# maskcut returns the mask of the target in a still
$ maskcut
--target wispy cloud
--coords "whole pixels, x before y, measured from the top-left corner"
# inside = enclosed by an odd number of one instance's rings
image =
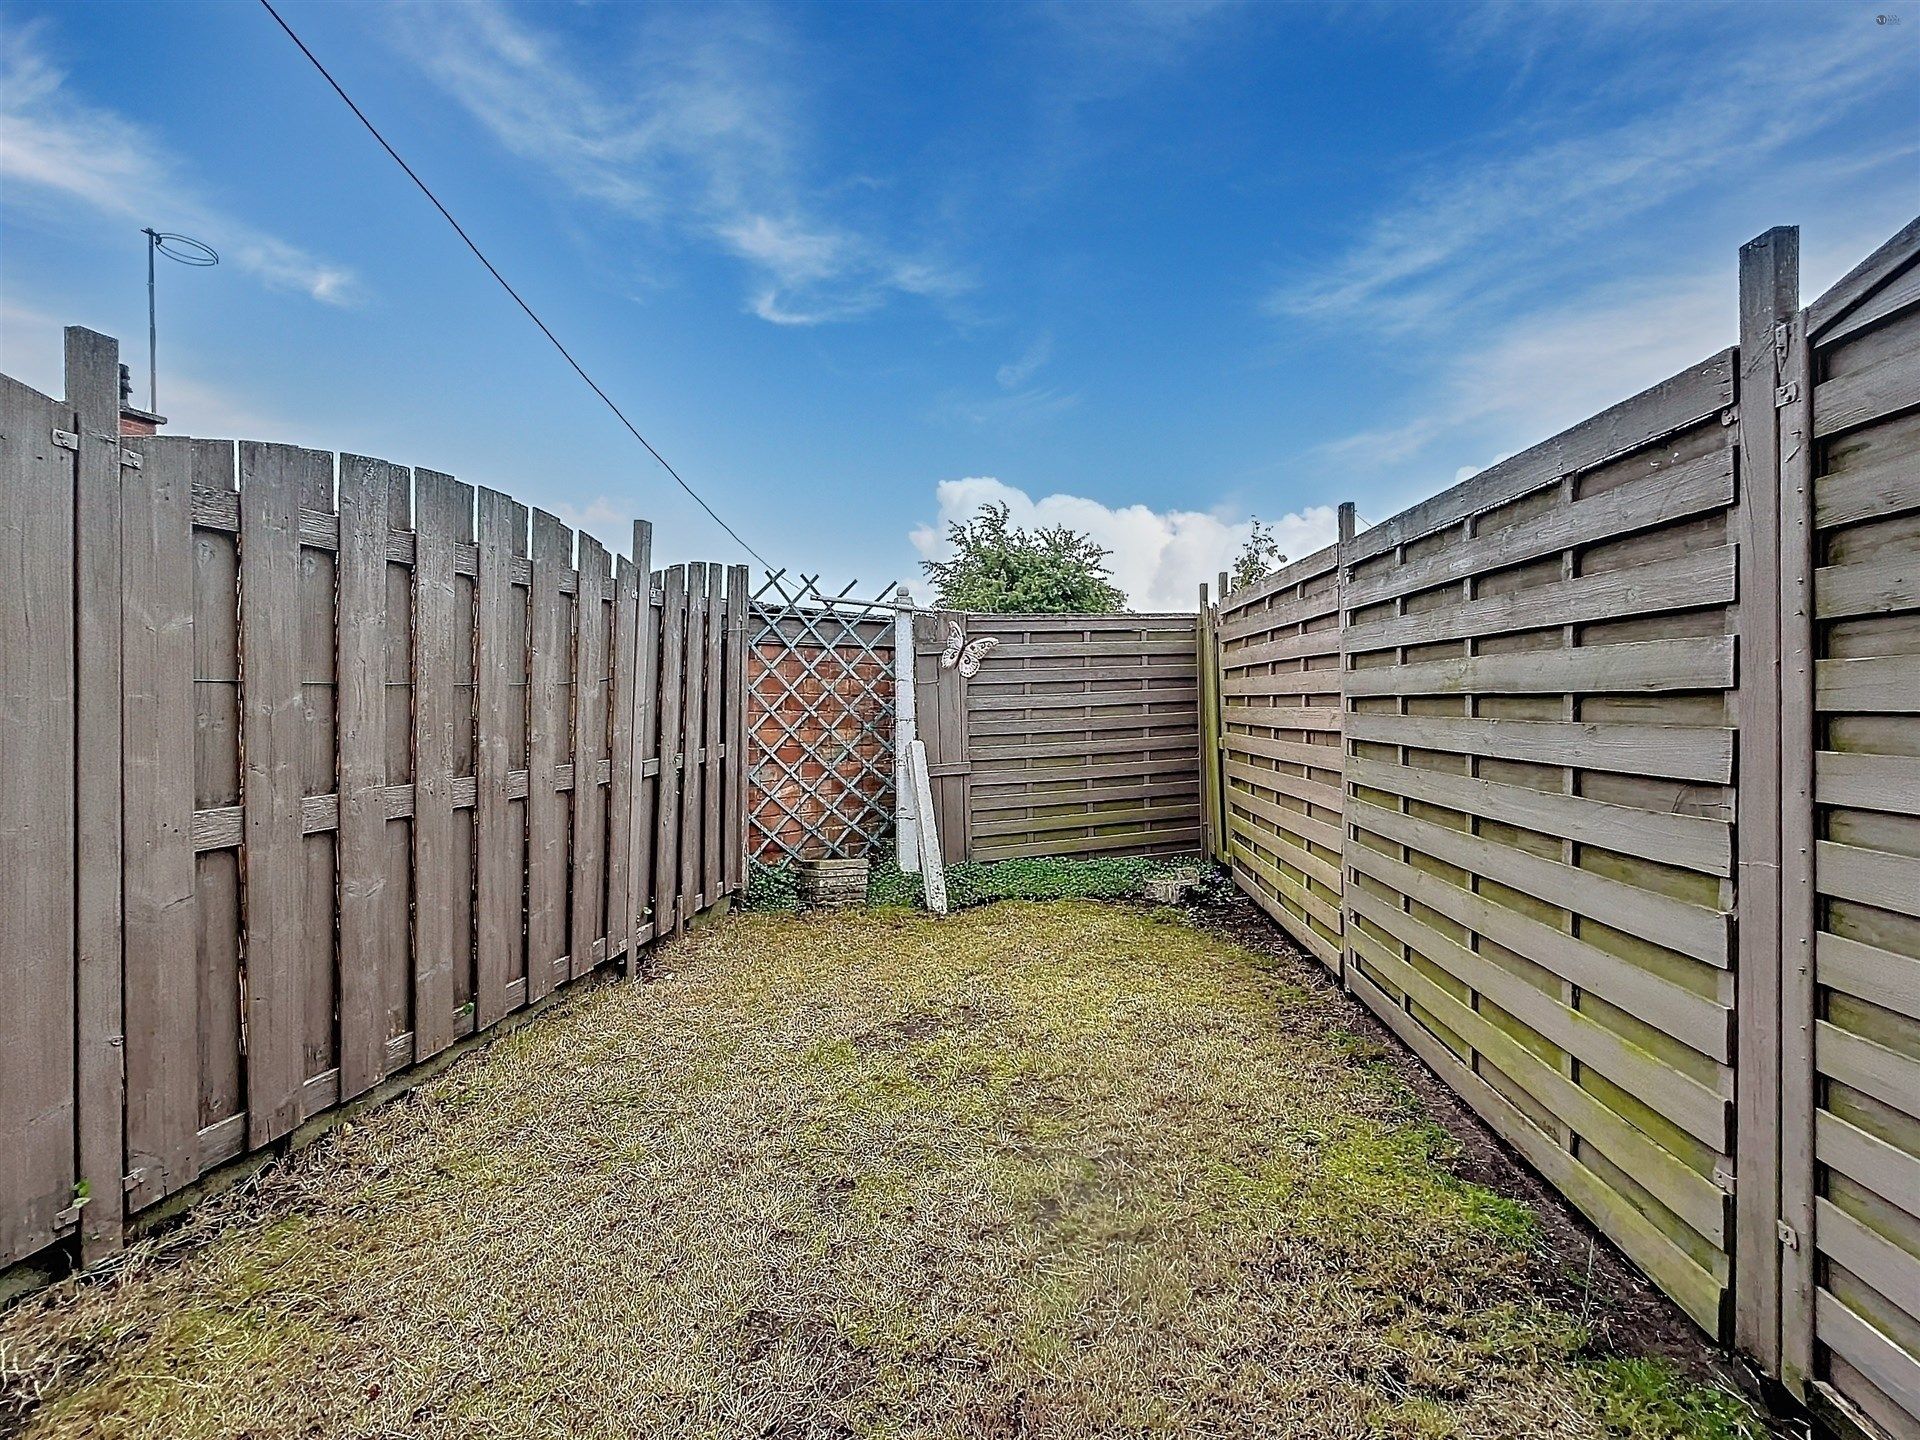
[[[992,476],[940,481],[936,490],[938,513],[935,521],[915,528],[908,537],[922,559],[947,558],[947,526],[970,518],[983,504],[1005,504],[1013,524],[1025,528],[1063,524],[1086,534],[1111,552],[1108,564],[1114,579],[1136,609],[1152,611],[1193,610],[1199,584],[1228,568],[1251,533],[1252,519],[1235,520],[1218,513],[1175,509],[1159,511],[1143,504],[1113,507],[1087,497],[1055,493],[1037,498]],[[1297,558],[1322,548],[1337,536],[1337,513],[1333,506],[1316,506],[1281,518],[1271,526],[1282,553]]]
[[[117,221],[190,231],[214,245],[227,260],[271,288],[300,292],[326,304],[351,305],[359,299],[360,286],[353,272],[235,218],[201,196],[173,156],[146,129],[116,113],[78,99],[66,86],[66,75],[48,58],[44,22],[9,27],[0,40],[0,176],[7,186],[10,204],[30,205],[49,222],[59,224],[75,203]]]
[[[1015,390],[1025,385],[1051,358],[1053,343],[1051,332],[1043,332],[1034,339],[1020,356],[1001,365],[996,372],[996,384],[1007,390]]]
[[[1863,255],[1911,205],[1912,142],[1862,148],[1835,123],[1915,70],[1913,53],[1851,14],[1796,44],[1793,66],[1781,67],[1778,37],[1691,58],[1687,83],[1622,99],[1611,116],[1590,105],[1518,109],[1520,129],[1484,140],[1479,158],[1432,169],[1372,217],[1333,262],[1269,295],[1267,309],[1296,323],[1334,327],[1394,347],[1399,364],[1427,373],[1404,390],[1401,408],[1385,422],[1317,447],[1363,479],[1418,491],[1534,443],[1732,343],[1737,334],[1733,240],[1783,215],[1839,216],[1803,267],[1808,296],[1840,273],[1833,255]],[[1566,10],[1480,6],[1470,42],[1477,54],[1497,45],[1533,46],[1544,21],[1569,25],[1577,43],[1604,41],[1591,30],[1662,23],[1630,7],[1599,21]]]
[[[1435,168],[1374,219],[1336,262],[1272,292],[1267,303],[1274,314],[1372,326],[1391,331],[1457,324],[1478,312],[1521,301],[1606,272],[1613,251],[1595,247],[1627,235],[1655,208],[1779,167],[1790,148],[1841,117],[1854,102],[1878,92],[1911,63],[1911,56],[1849,10],[1846,20],[1798,47],[1791,67],[1780,67],[1777,47],[1751,47],[1698,58],[1671,100],[1624,105],[1628,118],[1605,121],[1591,114],[1537,114],[1531,117],[1546,139],[1507,147],[1478,161]]]
[[[427,74],[503,146],[576,196],[651,227],[661,237],[707,244],[738,259],[748,271],[744,308],[773,324],[805,326],[847,320],[878,310],[897,295],[946,298],[970,288],[966,272],[940,255],[893,242],[866,227],[829,215],[823,187],[809,185],[805,108],[787,77],[794,67],[790,44],[773,21],[741,10],[649,15],[629,56],[613,61],[569,52],[558,37],[498,0],[478,0],[458,7],[410,7],[396,13],[399,42]]]

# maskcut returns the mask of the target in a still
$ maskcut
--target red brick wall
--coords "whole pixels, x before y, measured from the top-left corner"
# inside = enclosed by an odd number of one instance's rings
[[[768,641],[749,655],[749,762],[753,776],[749,796],[749,855],[773,864],[787,857],[775,836],[808,857],[866,854],[871,847],[855,826],[870,798],[891,811],[893,743],[891,648],[871,654],[856,649],[794,648]],[[861,823],[870,834],[877,824],[869,814]],[[770,751],[785,767],[769,764]]]

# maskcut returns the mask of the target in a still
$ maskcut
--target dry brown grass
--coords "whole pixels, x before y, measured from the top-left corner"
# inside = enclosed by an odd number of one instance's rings
[[[0,1319],[0,1409],[36,1435],[170,1436],[1601,1436],[1612,1405],[1569,1317],[1533,1297],[1526,1211],[1449,1175],[1408,1094],[1343,1039],[1341,1001],[1295,988],[1249,951],[1141,911],[1070,903],[996,906],[938,922],[904,913],[738,919],[668,949],[653,983],[603,986],[458,1064],[419,1093],[298,1156],[98,1281],[65,1283]],[[1684,1434],[1736,1434],[1685,1421]]]

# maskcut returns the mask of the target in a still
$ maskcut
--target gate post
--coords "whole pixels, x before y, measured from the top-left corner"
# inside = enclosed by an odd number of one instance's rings
[[[123,761],[121,502],[125,457],[119,431],[118,342],[78,326],[65,330],[65,403],[73,412],[77,443],[74,592],[76,599],[76,1015],[78,1177],[86,1192],[79,1219],[82,1263],[89,1264],[121,1249],[124,1235],[124,1038],[122,765]]]

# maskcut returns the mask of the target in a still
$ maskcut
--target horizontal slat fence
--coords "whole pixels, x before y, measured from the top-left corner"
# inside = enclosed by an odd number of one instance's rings
[[[1388,522],[1347,547],[1344,623],[1349,985],[1704,1327],[1718,1334],[1730,1277],[1728,1197],[1732,1172],[1732,902],[1736,593],[1733,432],[1720,416],[1734,401],[1731,351],[1604,417],[1596,433],[1649,435],[1625,454],[1560,446],[1549,465],[1521,456],[1425,508],[1417,527]]]
[[[1920,1435],[1920,797],[1920,220],[1809,307],[1798,307],[1798,232],[1771,230],[1741,251],[1739,345],[1221,603],[1202,619],[1202,649],[1217,664],[1219,777],[1234,877],[1706,1329],[1748,1353],[1843,1432]]]
[[[374,459],[254,442],[118,436],[116,347],[104,337],[70,331],[68,403],[0,384],[0,559],[9,735],[0,788],[7,893],[0,958],[13,1000],[0,1024],[0,1149],[6,1153],[0,1263],[15,1261],[79,1230],[89,1258],[117,1245],[126,1221],[225,1162],[261,1148],[608,962],[632,958],[741,887],[745,568],[685,566],[649,573],[650,528],[636,524],[632,559],[496,492]],[[108,814],[125,837],[89,836],[75,883],[76,818]]]
[[[997,859],[1049,855],[1138,855],[1194,852],[1201,844],[1195,627],[1193,615],[1012,615],[924,612],[915,619],[919,672],[919,733],[927,745],[941,837],[949,858]],[[976,647],[977,672],[943,661],[952,652],[956,630],[961,646]]]
[[[1224,598],[1217,611],[1219,778],[1223,803],[1226,859],[1241,887],[1330,969],[1339,971],[1343,932],[1340,904],[1343,827],[1338,546],[1330,546]]]

